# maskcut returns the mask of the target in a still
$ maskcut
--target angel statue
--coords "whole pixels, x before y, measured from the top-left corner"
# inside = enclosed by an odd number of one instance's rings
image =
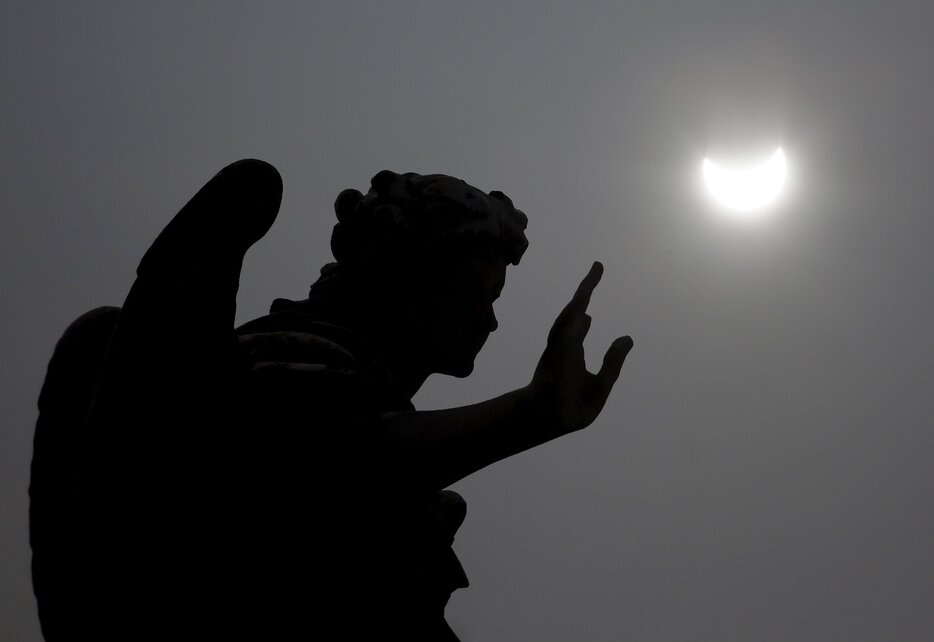
[[[304,300],[275,299],[268,314],[235,328],[236,298],[244,253],[271,227],[281,202],[282,180],[271,164],[251,159],[234,162],[215,176],[176,214],[145,254],[122,307],[97,307],[74,321],[55,347],[40,396],[30,487],[30,519],[34,589],[46,642],[81,640],[458,640],[443,616],[451,592],[469,584],[451,545],[467,511],[463,498],[445,488],[491,463],[590,425],[602,410],[633,342],[626,336],[612,342],[597,373],[586,370],[582,343],[592,321],[585,310],[604,269],[596,262],[551,327],[542,356],[526,384],[491,400],[458,408],[418,412],[410,400],[433,372],[464,378],[472,372],[475,358],[497,323],[493,306],[503,287],[508,265],[517,265],[527,247],[525,215],[500,191],[486,193],[450,175],[378,172],[366,194],[348,188],[337,197],[331,246],[335,261],[326,264]]]

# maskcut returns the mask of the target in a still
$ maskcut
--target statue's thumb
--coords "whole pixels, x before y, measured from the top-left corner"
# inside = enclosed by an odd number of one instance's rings
[[[610,391],[618,378],[624,362],[633,345],[632,337],[626,336],[615,340],[605,354],[602,365],[598,373],[598,379],[600,383],[601,391],[604,396],[608,396]]]

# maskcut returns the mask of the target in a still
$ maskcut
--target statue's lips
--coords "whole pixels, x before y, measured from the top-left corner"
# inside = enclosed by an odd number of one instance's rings
[[[485,333],[478,340],[474,342],[474,352],[475,354],[479,353],[487,341],[489,337],[489,333]]]
[[[489,334],[479,334],[469,337],[464,337],[460,342],[452,342],[447,349],[452,349],[464,355],[470,355],[474,357],[479,353],[485,344],[488,338]]]

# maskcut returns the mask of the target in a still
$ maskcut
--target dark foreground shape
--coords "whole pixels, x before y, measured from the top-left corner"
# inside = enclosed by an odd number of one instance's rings
[[[243,254],[273,225],[283,190],[277,170],[259,160],[244,160],[224,168],[180,211],[145,254],[123,308],[98,308],[74,321],[56,347],[40,397],[30,491],[34,586],[46,640],[450,640],[457,639],[443,618],[450,592],[469,583],[450,545],[467,512],[463,498],[443,488],[492,462],[590,424],[599,413],[632,343],[627,337],[614,343],[599,374],[585,372],[581,344],[590,322],[584,310],[602,269],[597,263],[556,322],[530,385],[481,404],[443,411],[416,412],[410,399],[432,372],[465,377],[496,321],[491,307],[503,286],[507,264],[517,264],[525,248],[525,216],[500,192],[483,193],[450,176],[378,173],[367,195],[348,189],[338,197],[332,246],[337,262],[326,265],[304,301],[275,300],[270,314],[233,329]]]
[[[93,310],[83,315],[68,328],[56,346],[39,399],[39,417],[35,433],[30,490],[30,543],[33,550],[32,564],[33,582],[44,636],[49,641],[74,639],[74,631],[83,605],[78,598],[84,592],[87,580],[81,576],[79,562],[85,551],[79,534],[83,529],[76,484],[81,468],[78,456],[85,438],[85,422],[97,382],[100,378],[108,343],[119,316],[119,308],[106,307]]]

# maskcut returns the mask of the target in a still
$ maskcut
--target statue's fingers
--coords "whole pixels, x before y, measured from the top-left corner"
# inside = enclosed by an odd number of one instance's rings
[[[549,342],[553,342],[565,336],[577,340],[582,340],[590,325],[590,319],[586,314],[586,310],[589,304],[592,293],[602,276],[603,272],[603,265],[595,260],[590,270],[579,285],[572,298],[559,314],[555,321],[549,334]]]
[[[568,338],[574,342],[575,344],[583,342],[592,324],[592,317],[585,313],[573,318],[568,329]]]
[[[599,261],[595,261],[588,273],[582,280],[568,305],[572,313],[579,314],[583,314],[586,310],[589,304],[594,289],[601,279],[604,270],[603,266]]]
[[[601,397],[604,399],[609,396],[610,391],[617,380],[624,362],[633,345],[632,339],[628,335],[615,340],[605,354],[603,360],[601,367],[596,376]]]

